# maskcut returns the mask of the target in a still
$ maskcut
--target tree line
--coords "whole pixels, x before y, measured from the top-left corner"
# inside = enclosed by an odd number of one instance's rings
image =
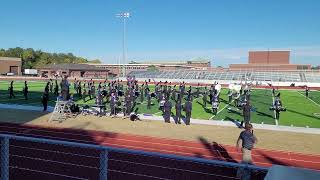
[[[0,57],[17,57],[22,59],[22,69],[30,69],[42,67],[49,64],[73,63],[100,63],[102,62],[98,59],[94,60],[89,60],[85,58],[76,56],[71,53],[52,53],[46,52],[39,50],[34,50],[33,48],[29,48],[23,49],[25,48],[15,47],[17,48],[1,49],[0,50]]]

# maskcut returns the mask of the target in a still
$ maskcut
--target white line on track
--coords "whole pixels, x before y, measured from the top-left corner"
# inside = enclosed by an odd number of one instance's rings
[[[160,144],[166,146],[173,146],[185,148],[190,149],[203,149],[198,147],[193,147],[177,145],[172,144],[160,143],[148,142],[135,140],[131,140],[118,138],[118,140],[120,140],[132,142],[144,143],[155,144]],[[90,141],[76,139],[68,138],[64,138],[52,136],[44,135],[35,135],[37,136],[47,138],[53,138],[65,140],[69,141],[72,140],[88,143],[90,143]],[[316,157],[320,157],[320,156],[319,156],[315,154],[308,154],[298,153],[294,152],[277,150],[277,151],[272,150],[268,150],[268,152],[283,153],[292,153],[300,155]],[[83,134],[68,132],[58,132],[60,134],[65,134],[79,136],[88,136]],[[50,132],[58,133],[56,132],[56,131],[44,130],[33,129],[33,131]],[[0,125],[2,127],[4,127],[16,129],[30,129],[28,128],[19,128],[2,125]],[[142,148],[144,147],[135,146],[131,146],[120,144],[120,146],[135,148]],[[320,163],[320,162],[312,161],[307,161],[294,159],[292,159],[296,161],[309,162],[316,163]],[[239,152],[230,150],[227,152],[232,153],[242,154]],[[254,153],[253,156],[255,156],[259,157],[261,155]],[[172,151],[164,150],[159,150],[162,151],[166,152],[170,152]],[[142,137],[140,136],[130,135],[132,137]],[[227,147],[232,148],[232,146],[224,145],[223,146]],[[24,135],[24,133],[13,133],[16,134]],[[161,138],[159,139],[169,140],[171,140],[166,138]],[[106,145],[109,143],[103,143],[102,144]],[[102,137],[98,135],[94,137]],[[184,154],[191,154],[189,153],[181,153]],[[147,149],[153,149],[151,148],[144,148]],[[190,141],[184,141],[187,143]],[[286,158],[280,158],[283,159],[288,159]],[[146,136],[142,136],[143,137],[148,137]],[[210,157],[212,156],[208,156],[206,157]],[[1,132],[3,132],[4,131],[0,131]]]

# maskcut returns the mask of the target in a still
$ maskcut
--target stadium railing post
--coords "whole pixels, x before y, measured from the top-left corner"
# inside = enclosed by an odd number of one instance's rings
[[[9,138],[7,137],[1,137],[1,152],[0,156],[1,160],[1,180],[9,180]]]
[[[100,153],[100,169],[99,176],[100,180],[107,180],[108,162],[108,150],[106,149],[102,149]]]

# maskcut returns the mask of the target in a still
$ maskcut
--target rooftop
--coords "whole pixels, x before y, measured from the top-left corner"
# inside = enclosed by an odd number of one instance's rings
[[[61,64],[53,64],[47,65],[44,67],[38,69],[54,69],[58,70],[56,69],[72,70],[95,70],[93,71],[102,70],[106,70],[104,69],[103,69],[96,67],[92,65],[86,64],[78,64],[68,63],[65,63]]]
[[[21,61],[21,58],[11,57],[0,57],[0,61]]]

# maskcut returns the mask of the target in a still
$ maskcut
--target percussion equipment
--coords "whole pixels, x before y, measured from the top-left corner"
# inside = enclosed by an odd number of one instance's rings
[[[108,92],[105,90],[103,90],[101,94],[104,96],[107,96]]]
[[[156,94],[155,93],[151,93],[151,97],[154,98],[156,97]]]
[[[281,106],[272,106],[268,109],[275,111],[273,110],[282,111],[286,111],[286,108]]]
[[[214,109],[218,109],[219,105],[219,103],[217,102],[213,102],[212,105],[213,110]]]
[[[118,96],[122,97],[124,95],[123,91],[119,90],[118,92]]]
[[[160,107],[163,107],[165,103],[165,100],[161,100],[160,103]]]
[[[135,91],[135,96],[138,97],[139,97],[140,93],[139,91]]]

